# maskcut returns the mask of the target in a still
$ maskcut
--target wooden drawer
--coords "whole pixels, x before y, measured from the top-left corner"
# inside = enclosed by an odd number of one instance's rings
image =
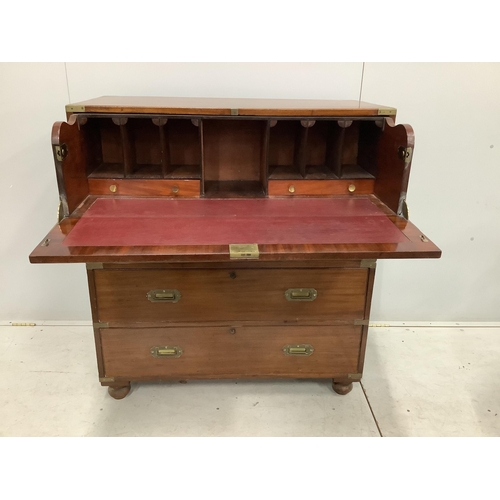
[[[274,327],[209,327],[205,328],[195,327],[129,329],[111,328],[101,330],[101,341],[106,377],[122,377],[129,380],[140,379],[158,379],[182,377],[189,378],[286,377],[307,378],[335,377],[357,372],[361,340],[361,327],[353,326],[313,326],[278,326]],[[150,350],[158,348],[176,348],[182,351],[179,357],[155,357]],[[283,349],[289,345],[293,347],[308,345],[314,350],[308,355],[286,355]]]
[[[210,269],[188,270],[95,270],[95,279],[98,315],[99,321],[123,325],[133,323],[195,322],[202,321],[327,321],[363,319],[368,271],[360,268],[337,269],[238,269],[234,270]],[[316,296],[310,301],[287,299],[287,290],[314,289]],[[179,294],[176,301],[154,301],[154,292],[148,299],[148,292],[158,290],[161,298],[163,290],[176,290]]]

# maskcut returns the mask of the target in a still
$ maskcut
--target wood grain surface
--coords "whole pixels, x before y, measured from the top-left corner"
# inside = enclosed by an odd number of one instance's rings
[[[118,179],[120,178],[102,179],[91,178],[88,180],[89,190],[91,195],[109,195],[136,196],[156,196],[179,197],[199,197],[200,193],[200,180],[168,179]],[[115,192],[110,190],[115,188]]]
[[[231,116],[234,110],[238,110],[238,115],[257,116],[375,116],[384,114],[384,110],[395,110],[387,106],[349,100],[328,100],[264,99],[229,98],[196,98],[174,97],[122,96],[106,96],[71,104],[71,106],[85,106],[85,113],[146,113],[196,115],[214,115]]]
[[[73,230],[80,217],[69,217],[60,222],[43,238],[30,255],[29,259],[31,263],[98,262],[120,263],[161,262],[230,262],[229,247],[225,245],[154,246],[112,247],[71,247],[64,244],[65,237]],[[276,261],[316,261],[394,258],[440,258],[441,250],[412,223],[401,217],[396,216],[383,204],[378,202],[387,214],[387,219],[406,236],[406,241],[395,243],[370,243],[319,245],[270,245],[259,245],[259,262]]]
[[[116,322],[155,322],[162,323],[186,321],[279,321],[285,322],[353,320],[363,318],[368,269],[242,269],[235,271],[212,269],[184,270],[151,270],[94,270],[94,277],[98,307],[99,321],[111,323]],[[147,298],[148,291],[174,288],[180,292],[182,298],[176,303],[152,302]],[[318,297],[313,301],[293,302],[286,299],[285,292],[293,288],[315,288]]]
[[[59,194],[63,210],[63,216],[68,217],[89,194],[89,188],[86,173],[86,150],[82,143],[82,138],[76,118],[72,118],[69,123],[63,122],[56,122],[53,126],[51,135]],[[63,147],[67,153],[63,160],[59,159],[55,152],[55,147]]]
[[[354,326],[331,327],[327,326],[242,327],[233,329],[229,327],[184,328],[122,329],[110,328],[101,330],[103,354],[106,376],[132,380],[181,378],[210,378],[293,377],[297,378],[318,377],[335,377],[356,371],[362,328]],[[154,358],[149,349],[156,346],[179,346],[183,352],[179,358]],[[289,344],[311,344],[315,351],[309,356],[285,356],[282,348]]]
[[[374,190],[374,179],[334,180],[314,180],[294,179],[292,180],[269,180],[268,185],[269,196],[287,197],[308,196],[350,195],[349,186],[354,186],[355,190],[354,193],[360,195],[372,194]]]

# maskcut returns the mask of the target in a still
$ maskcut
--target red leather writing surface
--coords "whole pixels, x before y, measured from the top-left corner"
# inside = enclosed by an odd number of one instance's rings
[[[327,216],[375,216],[384,214],[367,198],[358,198],[306,199],[302,198],[270,199],[250,199],[232,200],[208,199],[194,200],[150,198],[144,198],[106,199],[102,198],[95,201],[83,217],[201,217],[220,216],[227,217],[231,216],[266,217],[289,217],[322,215]]]
[[[66,246],[159,246],[182,245],[220,245],[244,243],[271,244],[338,244],[361,243],[395,243],[405,241],[405,237],[369,199],[320,199],[208,200],[122,199],[98,199],[84,215],[64,241]]]

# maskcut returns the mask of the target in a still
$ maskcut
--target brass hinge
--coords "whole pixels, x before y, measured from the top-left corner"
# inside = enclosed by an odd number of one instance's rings
[[[351,379],[360,380],[362,377],[362,373],[351,373],[353,374],[348,374],[348,378]]]
[[[100,379],[99,377],[99,382],[104,383],[111,383],[115,381],[115,378],[113,377],[101,377]]]
[[[381,115],[392,116],[396,115],[397,109],[395,108],[379,108],[378,111],[378,115]]]
[[[93,324],[93,328],[101,328],[99,329],[105,328],[109,328],[109,323],[107,322],[94,322]]]
[[[15,327],[24,326],[36,326],[36,323],[28,322],[13,322],[12,321],[11,326],[17,326]]]
[[[357,326],[368,326],[369,324],[369,320],[365,320],[358,319],[354,320],[354,325]]]
[[[374,259],[363,259],[362,261],[361,259],[360,267],[363,268],[372,268],[372,269],[376,268],[376,260]]]
[[[69,104],[71,105],[66,105],[65,109],[67,113],[68,112],[85,112],[85,106],[79,105],[73,105]]]
[[[231,116],[237,116],[239,112],[240,111],[236,108],[232,108],[230,112],[231,114]]]
[[[65,143],[55,146],[55,151],[56,159],[60,162],[62,162],[67,155],[68,153],[68,149]]]
[[[230,259],[258,259],[260,254],[257,244],[230,244],[229,247],[230,255]]]
[[[404,160],[406,164],[411,163],[410,162],[412,158],[413,148],[411,147],[399,147],[398,150],[398,155],[400,159]]]
[[[88,262],[90,263],[86,263],[86,269],[89,270],[99,269],[103,269],[103,263],[95,262]]]

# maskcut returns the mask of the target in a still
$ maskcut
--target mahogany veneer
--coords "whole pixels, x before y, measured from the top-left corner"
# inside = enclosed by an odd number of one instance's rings
[[[94,329],[99,380],[116,400],[128,395],[131,381],[200,378],[304,377],[331,378],[334,392],[346,395],[362,377],[376,258],[437,258],[442,252],[406,218],[405,201],[414,144],[413,130],[407,125],[395,125],[395,108],[353,101],[214,99],[133,97],[104,97],[67,106],[67,122],[56,122],[51,133],[60,199],[60,220],[29,256],[32,263],[86,263]],[[233,253],[233,244],[252,244],[255,248]]]

